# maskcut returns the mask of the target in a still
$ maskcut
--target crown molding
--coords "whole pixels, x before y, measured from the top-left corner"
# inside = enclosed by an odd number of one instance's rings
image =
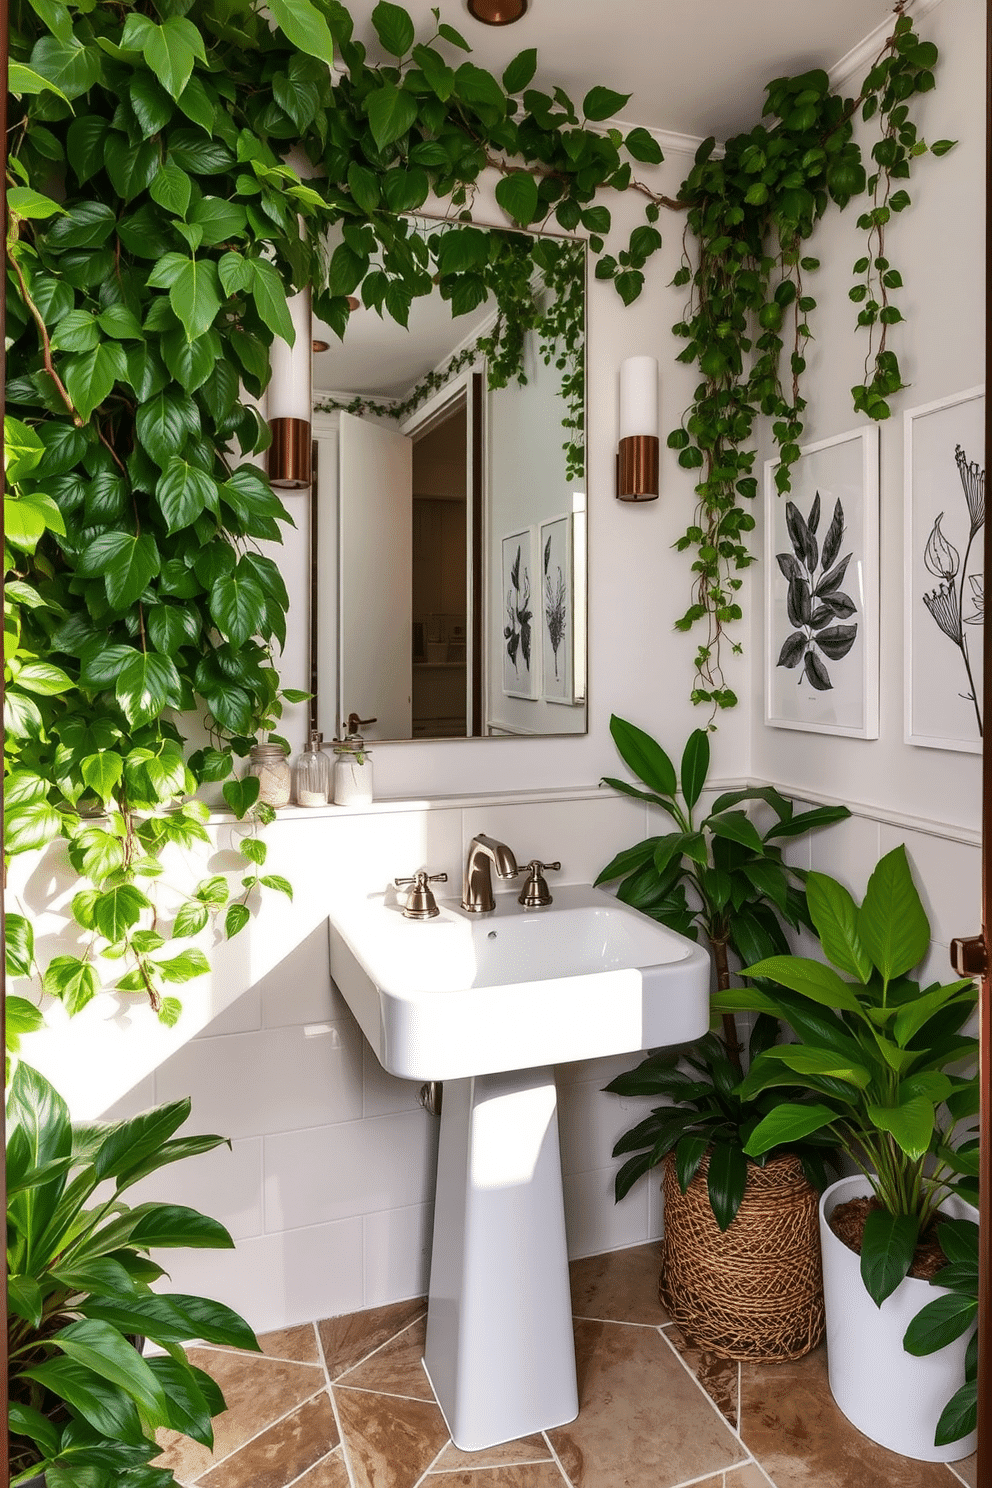
[[[829,74],[831,89],[836,90],[854,75],[863,73],[881,50],[894,22],[891,15],[871,32],[834,65]],[[941,4],[944,0],[917,0],[912,7],[913,19],[920,19]]]

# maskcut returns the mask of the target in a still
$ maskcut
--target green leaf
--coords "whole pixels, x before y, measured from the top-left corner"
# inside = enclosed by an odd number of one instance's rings
[[[829,1008],[840,1008],[863,1016],[861,1005],[853,989],[832,969],[815,960],[796,956],[775,956],[743,968],[743,975],[767,978]]]
[[[192,947],[167,961],[156,963],[158,971],[166,982],[183,983],[210,971],[210,964],[202,950]]]
[[[49,89],[68,104],[69,100],[63,91],[53,83],[31,68],[22,63],[12,60],[8,64],[8,84],[10,92],[19,98],[26,94],[37,94]]]
[[[93,412],[110,394],[118,380],[127,381],[127,365],[123,349],[115,342],[103,341],[87,354],[73,356],[66,362],[64,381],[75,408],[84,422],[89,420]]]
[[[466,52],[471,52],[472,48],[460,33],[448,23],[440,22],[438,26],[438,32],[440,37],[462,50]]]
[[[45,1027],[45,1020],[40,1010],[26,999],[8,994],[5,1006],[5,1033],[7,1050],[14,1052],[19,1048],[20,1038],[23,1034],[37,1031]]]
[[[799,836],[822,826],[830,825],[846,818],[850,815],[848,808],[823,806],[789,817],[774,825],[765,835],[766,843],[774,838]]]
[[[922,1095],[915,1095],[895,1106],[869,1105],[866,1112],[869,1119],[878,1129],[890,1133],[902,1152],[913,1162],[920,1160],[929,1149],[935,1128],[935,1112],[933,1102]]]
[[[930,926],[911,875],[904,844],[900,844],[880,860],[870,878],[858,918],[858,935],[870,959],[887,981],[903,975],[922,960],[930,945]]]
[[[237,903],[230,906],[227,912],[225,920],[225,931],[228,938],[232,938],[247,926],[250,920],[250,913],[245,905]]]
[[[36,801],[8,809],[4,814],[4,844],[7,852],[13,854],[40,848],[62,833],[63,820],[59,813],[45,801]],[[9,692],[6,702],[10,702]]]
[[[661,163],[664,158],[662,150],[658,143],[648,130],[641,127],[637,127],[629,132],[624,141],[625,148],[632,157],[641,162],[652,164]]]
[[[704,786],[710,763],[710,749],[708,733],[704,730],[698,729],[691,733],[684,749],[680,769],[682,793],[687,805],[691,809],[697,802]]]
[[[535,76],[537,68],[537,48],[529,48],[520,52],[508,65],[502,75],[503,87],[508,94],[520,94],[527,88]]]
[[[899,1046],[903,1049],[936,1013],[956,1002],[973,1002],[975,998],[974,983],[969,979],[963,979],[956,982],[938,987],[902,1005],[895,1016],[892,1031]]]
[[[241,577],[237,573],[219,578],[212,587],[210,595],[210,613],[219,630],[235,645],[242,645],[259,631],[265,615],[265,597],[254,579]]]
[[[950,1445],[971,1434],[977,1428],[977,1378],[966,1382],[952,1397],[939,1418],[935,1435],[935,1445],[940,1447]]]
[[[136,428],[138,437],[145,450],[163,470],[173,455],[179,453],[189,436],[198,433],[200,425],[199,415],[191,399],[174,388],[167,388],[138,407],[136,414]]]
[[[114,945],[121,940],[129,929],[139,921],[143,910],[151,907],[151,902],[143,892],[132,885],[124,884],[112,888],[101,894],[93,906],[94,921],[100,933]]]
[[[265,863],[268,847],[265,841],[256,837],[245,837],[240,844],[240,850],[243,856],[251,862],[260,866]]]
[[[291,884],[285,877],[278,875],[265,875],[259,878],[260,884],[265,887],[284,894],[291,900],[293,899],[293,890]]]
[[[172,938],[182,938],[194,936],[204,929],[208,922],[209,912],[206,906],[190,899],[178,910],[172,929]]]
[[[871,959],[861,942],[858,932],[858,907],[847,889],[831,877],[812,871],[807,877],[806,886],[808,909],[828,959],[840,970],[855,977],[866,986],[872,973]]]
[[[892,1293],[909,1272],[919,1235],[919,1217],[911,1214],[895,1215],[884,1209],[873,1209],[867,1216],[863,1236],[860,1269],[863,1282],[869,1294],[878,1306]]]
[[[792,1145],[838,1119],[836,1113],[825,1105],[782,1103],[760,1121],[745,1145],[744,1150],[747,1155],[757,1157],[775,1147]]]
[[[371,20],[383,48],[394,57],[401,58],[411,49],[415,35],[415,28],[411,18],[404,8],[385,0],[380,0],[372,12]]]
[[[653,791],[663,796],[674,797],[677,789],[677,779],[675,769],[666,753],[649,735],[631,723],[613,715],[610,721],[610,731],[621,757],[636,776]]]
[[[862,1064],[848,1060],[844,1060],[831,1050],[807,1047],[797,1044],[787,1044],[770,1047],[761,1057],[762,1061],[772,1061],[783,1064],[789,1069],[801,1074],[827,1075],[842,1080],[860,1090],[865,1090],[871,1082],[872,1072]]]
[[[173,115],[173,103],[166,92],[152,76],[137,71],[132,73],[129,81],[130,101],[143,135],[146,138],[160,131]],[[152,190],[153,200],[160,200]]]
[[[62,1399],[103,1437],[137,1446],[146,1442],[139,1414],[129,1396],[89,1369],[68,1358],[56,1357],[21,1372],[24,1376],[37,1382]]]
[[[221,306],[220,288],[216,265],[210,260],[185,259],[169,290],[169,299],[173,310],[183,325],[190,340],[202,335],[210,328]]]
[[[82,1319],[67,1326],[54,1335],[52,1342],[69,1358],[120,1389],[133,1399],[147,1420],[154,1426],[166,1425],[169,1409],[163,1389],[147,1363],[128,1341],[108,1323],[91,1319]]]
[[[100,798],[106,804],[110,802],[123,774],[123,760],[119,754],[112,752],[99,752],[83,759],[80,766],[80,772],[84,781]]]
[[[593,88],[587,93],[583,102],[583,113],[586,120],[601,121],[616,115],[629,101],[631,95],[622,95],[601,85]]]
[[[292,346],[295,341],[295,332],[287,303],[286,291],[275,267],[262,259],[251,259],[250,263],[252,276],[251,292],[258,314],[268,329]]]
[[[226,781],[221,788],[227,804],[239,819],[243,819],[247,813],[257,802],[260,788],[257,775],[246,775],[240,780]],[[221,905],[226,899],[226,882],[225,884],[225,899],[220,901]]]
[[[417,105],[411,94],[388,83],[369,95],[368,106],[369,126],[377,147],[382,150],[406,134],[417,118]]]
[[[103,575],[108,598],[117,609],[125,610],[141,597],[151,579],[160,571],[159,552],[154,538],[148,533],[133,536],[123,533],[115,535],[124,539],[104,567]]]
[[[11,977],[26,977],[31,975],[34,957],[34,934],[32,924],[25,916],[15,913],[7,913],[5,917],[5,961],[7,975]]]
[[[59,203],[29,187],[21,186],[8,188],[6,196],[8,210],[12,216],[27,219],[36,219],[43,220],[65,210]]]
[[[739,1147],[730,1143],[714,1142],[710,1154],[707,1181],[708,1194],[713,1214],[721,1231],[726,1231],[736,1216],[745,1191],[747,1176],[747,1160]]]
[[[917,1357],[935,1353],[960,1337],[970,1328],[977,1314],[977,1295],[968,1297],[954,1291],[928,1302],[911,1321],[905,1333],[903,1341],[906,1351]],[[941,1276],[934,1276],[934,1284],[943,1284]]]
[[[35,44],[30,57],[31,71],[42,77],[67,100],[73,100],[85,93],[99,80],[102,74],[102,54],[94,47],[86,47],[73,35],[64,40],[51,36],[43,36]]]
[[[329,67],[333,66],[334,53],[332,35],[324,15],[308,0],[269,0],[269,9],[277,24],[291,42],[298,50],[323,62]]]
[[[227,902],[229,891],[227,880],[221,875],[214,875],[209,878],[200,882],[194,892],[197,899],[203,903],[213,908],[222,908]],[[257,801],[257,789],[252,799]]]
[[[156,487],[156,496],[170,533],[191,526],[207,505],[216,510],[217,498],[217,484],[209,474],[184,460],[180,456],[172,455]]]
[[[133,652],[121,668],[115,690],[118,701],[133,727],[159,717],[165,707],[178,707],[182,705],[183,692],[175,666],[171,659],[154,652],[142,653]]]
[[[764,851],[764,844],[754,825],[743,811],[733,811],[708,817],[704,824],[714,836],[739,843],[759,854]]]
[[[132,13],[126,20],[122,35],[122,44],[125,48],[141,51],[152,73],[162,84],[173,99],[178,99],[189,79],[196,59],[206,63],[207,59],[202,37],[192,22],[181,16],[169,15],[160,27],[142,15]]]
[[[158,171],[149,188],[149,194],[155,202],[174,215],[184,217],[189,206],[192,189],[190,177],[177,165],[167,161]]]
[[[526,170],[516,170],[500,178],[495,188],[495,197],[501,208],[517,222],[524,226],[528,225],[539,213],[538,187],[536,179]]]

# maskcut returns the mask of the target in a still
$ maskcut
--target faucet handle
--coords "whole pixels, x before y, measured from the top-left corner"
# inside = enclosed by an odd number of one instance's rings
[[[414,886],[402,911],[405,918],[421,920],[437,916],[439,912],[433,891],[428,887],[431,882],[447,882],[447,873],[432,875],[423,870],[417,872],[414,876],[394,879],[394,883],[397,887]]]
[[[537,859],[533,859],[526,865],[527,879],[524,887],[518,897],[518,902],[525,907],[543,907],[553,902],[551,893],[543,875],[543,871],[561,871],[561,861],[543,863]]]

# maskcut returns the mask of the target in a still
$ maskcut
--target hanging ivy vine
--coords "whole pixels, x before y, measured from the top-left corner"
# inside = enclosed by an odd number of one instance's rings
[[[497,170],[496,199],[514,227],[579,233],[625,305],[640,295],[662,208],[685,212],[700,258],[681,272],[693,293],[680,333],[704,380],[676,443],[687,468],[704,467],[699,513],[684,542],[697,548],[697,603],[682,623],[709,625],[695,698],[725,707],[733,700],[718,671],[722,627],[739,615],[734,569],[745,566],[752,456],[745,447],[757,411],[771,415],[786,472],[801,430],[800,378],[809,310],[799,246],[827,207],[868,190],[869,261],[859,267],[860,318],[873,334],[860,406],[877,418],[900,377],[886,340],[898,279],[883,253],[886,221],[906,203],[890,188],[926,146],[915,138],[906,100],[931,86],[935,49],[918,41],[904,17],[857,101],[833,100],[822,73],[771,85],[768,109],[780,122],[731,142],[722,161],[706,146],[677,201],[653,193],[633,171],[663,158],[649,131],[605,128],[629,97],[595,86],[576,105],[562,89],[535,90],[536,52],[523,50],[497,78],[468,59],[468,42],[436,12],[434,33],[420,41],[404,8],[379,0],[371,20],[388,62],[372,67],[340,0],[70,0],[11,0],[7,179],[8,391],[5,581],[7,855],[36,850],[61,836],[81,885],[70,911],[78,951],[37,966],[26,917],[10,917],[11,969],[78,1011],[102,986],[147,997],[167,1022],[179,1015],[167,988],[204,972],[207,958],[183,942],[219,913],[227,935],[242,930],[262,889],[288,892],[285,881],[262,874],[265,843],[244,838],[245,872],[233,905],[227,880],[206,879],[175,914],[154,893],[166,845],[192,846],[207,833],[196,790],[213,780],[238,816],[259,819],[256,781],[233,776],[256,735],[277,728],[283,697],[276,668],[290,599],[270,551],[291,519],[254,462],[269,434],[241,390],[258,397],[267,385],[272,338],[294,339],[286,293],[309,283],[321,318],[344,334],[350,294],[405,325],[413,299],[439,289],[458,316],[495,294],[501,327],[489,360],[492,377],[517,377],[527,328],[564,373],[571,446],[581,439],[575,254],[549,239],[535,249],[551,292],[541,308],[511,234],[482,233],[470,219],[482,171]],[[408,218],[434,196],[451,204],[435,260]],[[621,245],[614,240],[609,191],[638,193],[646,216]],[[857,106],[880,120],[873,178],[867,180],[850,127]],[[203,716],[212,742],[189,753],[187,718]],[[11,1028],[35,1026],[34,1004],[12,1000]],[[313,168],[306,180],[283,157],[298,142]],[[778,369],[790,317],[791,383],[784,389]]]
[[[904,318],[891,296],[903,282],[886,255],[884,234],[892,217],[910,205],[909,193],[893,184],[909,178],[913,161],[928,150],[940,156],[953,146],[946,140],[926,146],[909,114],[912,99],[933,89],[937,47],[919,40],[900,2],[894,28],[855,99],[831,94],[827,73],[817,70],[769,84],[762,123],[730,140],[718,159],[713,138],[703,144],[679,195],[688,210],[685,259],[674,283],[691,286],[689,304],[674,333],[687,342],[678,360],[697,365],[702,378],[681,426],[668,437],[684,469],[701,470],[695,514],[676,547],[694,552],[692,603],[676,624],[683,632],[701,626],[705,634],[695,653],[696,682],[691,700],[716,710],[734,706],[737,700],[723,673],[723,649],[727,627],[742,618],[740,573],[755,560],[745,537],[756,525],[747,507],[757,494],[752,438],[757,417],[769,418],[778,458],[777,491],[790,490],[790,471],[800,454],[806,400],[801,391],[815,301],[806,282],[820,264],[802,250],[831,204],[841,208],[866,193],[872,205],[857,220],[868,250],[854,265],[858,325],[869,332],[863,382],[851,389],[855,409],[874,420],[890,416],[889,398],[904,386],[897,357],[888,344],[889,329]],[[870,166],[853,133],[857,114],[877,122],[879,135],[870,150]]]

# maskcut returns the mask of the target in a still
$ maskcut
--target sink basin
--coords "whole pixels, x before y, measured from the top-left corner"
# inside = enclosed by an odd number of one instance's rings
[[[386,1071],[407,1079],[444,1081],[424,1364],[455,1445],[475,1452],[574,1420],[578,1403],[553,1065],[696,1039],[708,1029],[709,956],[700,947],[590,885],[555,887],[553,904],[525,910],[512,892],[496,896],[496,909],[477,916],[443,900],[437,918],[407,921],[392,891],[336,903],[330,918],[330,972]]]
[[[590,885],[557,886],[552,905],[527,911],[518,904],[515,893],[497,894],[495,912],[472,916],[453,901],[440,901],[438,917],[420,923],[403,918],[401,905],[383,893],[342,903],[330,912],[330,971],[385,1070],[407,1079],[448,1080],[628,1052],[695,1039],[707,1030],[710,959],[702,948]]]

